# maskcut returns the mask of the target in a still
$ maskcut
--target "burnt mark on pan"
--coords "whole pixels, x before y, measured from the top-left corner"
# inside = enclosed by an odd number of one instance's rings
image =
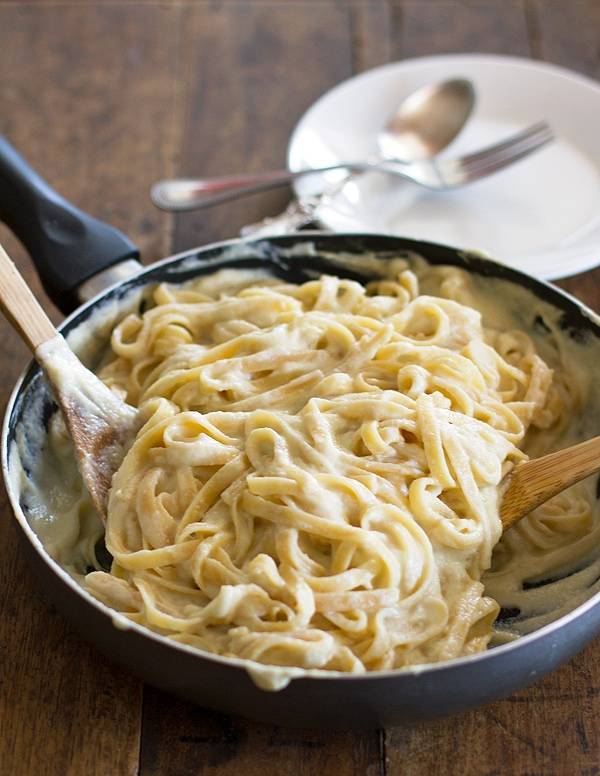
[[[94,549],[94,554],[97,563],[101,570],[108,572],[112,566],[113,557],[106,547],[104,535],[96,543]],[[97,570],[96,568],[89,566],[86,573]]]
[[[500,626],[506,626],[510,625],[518,620],[521,614],[521,609],[514,607],[502,607],[495,621],[495,625]]]
[[[40,453],[43,446],[44,434],[40,434],[40,427],[48,431],[50,420],[59,407],[54,400],[53,395],[40,370],[36,365],[32,365],[27,374],[30,379],[24,383],[24,387],[18,397],[9,421],[7,440],[9,464],[12,455],[19,451],[21,465],[27,477],[31,477],[31,469],[29,462],[35,460]]]
[[[582,345],[587,345],[590,341],[591,338],[589,329],[583,328],[579,317],[570,311],[565,311],[558,322],[559,329],[566,334],[571,339],[575,342]]]
[[[539,332],[545,334],[551,334],[552,330],[545,320],[542,315],[536,314],[534,318],[533,324],[533,328]]]
[[[577,569],[563,575],[557,575],[537,580],[523,580],[522,587],[523,590],[529,590],[541,588],[558,582],[576,574],[576,573],[582,569]]]

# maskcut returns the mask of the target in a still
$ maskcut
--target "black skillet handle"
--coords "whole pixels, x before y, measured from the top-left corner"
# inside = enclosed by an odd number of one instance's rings
[[[79,304],[75,291],[87,279],[105,269],[127,259],[139,259],[139,252],[134,244],[118,230],[84,213],[59,195],[36,173],[4,138],[0,135],[0,220],[6,223],[27,249],[36,267],[44,288],[54,303],[64,312],[69,312]]]

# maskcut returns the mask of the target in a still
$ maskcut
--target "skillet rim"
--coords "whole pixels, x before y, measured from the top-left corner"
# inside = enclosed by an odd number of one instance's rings
[[[258,238],[233,238],[189,249],[142,267],[139,272],[107,287],[70,313],[56,328],[60,333],[83,314],[90,312],[120,289],[126,290],[117,299],[123,298],[129,290],[137,287],[141,278],[170,265],[194,259],[202,266],[200,255],[242,245],[254,246],[279,242],[291,246],[322,239],[349,243],[345,250],[333,249],[332,253],[352,253],[352,243],[367,240],[390,241],[390,251],[400,254],[412,251],[418,254],[428,250],[454,253],[462,262],[453,264],[483,277],[494,277],[515,283],[562,310],[568,320],[575,310],[589,321],[589,330],[600,340],[600,316],[577,298],[560,288],[496,261],[483,253],[432,242],[379,233],[336,233],[319,230],[309,230],[287,235]],[[90,604],[109,620],[106,624],[118,630],[131,631],[164,647],[182,651],[196,660],[215,662],[227,667],[258,674],[268,666],[253,661],[211,653],[174,641],[128,619],[92,596],[46,551],[41,540],[29,523],[14,488],[10,472],[11,424],[24,384],[42,371],[33,358],[20,374],[8,400],[2,425],[0,445],[0,462],[6,490],[14,517],[40,559],[85,604]],[[288,681],[276,692],[284,692],[289,682],[332,681],[379,681],[411,679],[445,670],[456,670],[527,647],[538,640],[566,627],[590,610],[600,606],[600,590],[584,602],[552,622],[517,639],[481,652],[438,662],[387,670],[369,671],[359,674],[319,669],[303,669],[295,667],[275,667]],[[385,254],[384,249],[373,249],[374,254]],[[403,247],[393,247],[392,243],[401,243]],[[424,256],[427,263],[440,264],[445,262],[431,262]],[[81,324],[90,316],[84,315]]]

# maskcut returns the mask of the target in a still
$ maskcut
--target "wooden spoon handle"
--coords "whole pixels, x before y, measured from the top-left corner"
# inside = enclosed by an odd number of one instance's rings
[[[30,349],[34,353],[41,344],[57,336],[57,331],[36,299],[7,253],[0,244],[0,307],[8,319]]]
[[[500,509],[500,516],[504,531],[535,508],[571,485],[600,470],[600,437],[595,437],[576,445],[518,465],[509,475],[508,484],[503,496]]]

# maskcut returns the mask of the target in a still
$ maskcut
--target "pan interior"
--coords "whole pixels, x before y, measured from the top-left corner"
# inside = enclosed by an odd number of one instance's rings
[[[478,256],[439,246],[376,236],[311,235],[213,247],[155,266],[89,304],[65,323],[63,330],[74,350],[91,369],[101,364],[113,325],[131,311],[143,311],[150,302],[150,288],[158,281],[178,283],[225,268],[258,270],[290,282],[300,283],[326,272],[363,282],[384,273],[385,263],[400,256],[413,263],[424,259],[431,264],[451,264],[469,270],[480,298],[495,301],[495,326],[511,325],[528,330],[542,354],[549,351],[551,331],[556,327],[561,330],[561,342],[575,371],[580,372],[582,381],[599,378],[590,371],[600,369],[600,329],[594,317],[554,289]],[[600,527],[596,519],[593,537],[582,544],[581,556],[547,575],[524,577],[517,590],[498,589],[497,572],[503,563],[502,550],[498,551],[486,582],[487,592],[497,598],[502,607],[496,626],[496,644],[532,631],[568,613],[600,589]],[[46,542],[46,515],[38,494],[48,489],[39,464],[45,453],[48,429],[58,409],[38,368],[32,365],[25,376],[10,416],[8,443],[9,466],[12,474],[10,486],[18,488],[20,505],[28,521],[55,557],[51,542]],[[600,412],[600,396],[590,389],[583,412],[575,419],[561,446],[586,439],[598,432]],[[79,517],[88,541],[96,544],[96,555],[107,568],[111,560],[102,543],[102,526],[87,514]],[[600,482],[591,479],[584,485],[597,503]],[[76,474],[64,473],[64,488],[72,487]],[[68,568],[77,578],[86,568]]]

